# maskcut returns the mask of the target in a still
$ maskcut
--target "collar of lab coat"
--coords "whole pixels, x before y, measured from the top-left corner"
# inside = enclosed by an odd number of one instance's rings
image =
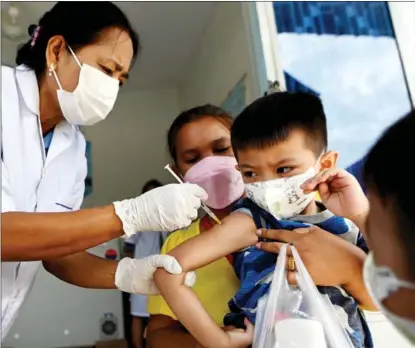
[[[27,107],[31,112],[39,117],[39,89],[35,71],[31,69],[25,65],[19,65],[16,69],[16,79],[24,101]]]
[[[21,65],[16,68],[16,77],[17,83],[22,95],[24,102],[29,110],[32,112],[35,117],[39,117],[39,89],[37,79],[34,70],[25,65]],[[46,165],[50,162],[71,144],[75,139],[77,132],[80,132],[79,127],[72,125],[65,120],[62,120],[55,128],[52,143],[56,143],[56,146],[51,145],[46,161]],[[41,131],[40,127],[38,131]]]
[[[24,102],[29,110],[37,117],[39,117],[40,110],[39,93],[39,88],[37,78],[34,70],[25,65],[19,65],[16,69],[16,75],[17,83],[22,95]],[[78,126],[74,126],[70,124],[65,120],[62,120],[55,128],[55,130],[59,129],[63,134],[69,140],[75,136],[75,132],[80,130]]]

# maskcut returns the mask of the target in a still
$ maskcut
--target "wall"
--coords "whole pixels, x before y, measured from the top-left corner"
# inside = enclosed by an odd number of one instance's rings
[[[169,126],[178,113],[177,96],[176,88],[165,90],[153,90],[123,93],[117,101],[116,109],[105,121],[89,128],[85,127],[83,132],[92,145],[93,194],[85,199],[84,206],[87,207],[111,203],[115,200],[134,196],[141,193],[141,188],[148,179],[155,178],[165,182],[171,178],[163,168],[167,163],[166,134]]]
[[[246,74],[246,99],[248,103],[254,99],[255,95],[253,84],[253,72],[248,42],[248,35],[242,10],[242,2],[218,2],[216,10],[211,22],[208,26],[198,48],[193,54],[179,90],[179,104],[181,109],[185,109],[208,102],[213,104],[220,105],[224,102],[229,93],[242,77]]]
[[[1,41],[1,64],[4,65],[10,66],[14,66],[16,64],[14,64],[16,56],[16,43],[12,42],[7,38],[3,38],[2,36]]]
[[[166,182],[172,180],[163,169],[166,163],[165,135],[168,127],[178,111],[176,89],[169,90],[155,90],[121,93],[113,112],[106,121],[93,127],[84,129],[87,139],[92,141],[92,163],[93,193],[85,201],[84,207],[107,204],[115,200],[134,196],[140,193],[145,181],[154,177]],[[91,345],[100,337],[99,328],[100,320],[105,312],[113,312],[118,319],[121,338],[123,334],[123,322],[121,292],[80,289],[64,283],[51,276],[41,269],[37,277],[33,290],[29,296],[12,330],[3,344],[7,347],[22,348],[36,348],[69,347]],[[116,240],[93,249],[93,252],[102,256],[108,246],[118,248]]]

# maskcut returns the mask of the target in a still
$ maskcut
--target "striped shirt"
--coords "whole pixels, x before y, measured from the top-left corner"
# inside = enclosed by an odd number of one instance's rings
[[[244,327],[243,321],[246,316],[251,322],[255,323],[258,300],[263,296],[267,294],[275,267],[277,255],[259,250],[254,245],[234,254],[234,270],[241,283],[239,290],[229,302],[230,313],[225,316],[224,324],[239,327]],[[314,215],[297,216],[293,219],[285,220],[277,220],[270,214],[256,205],[249,198],[243,198],[233,206],[233,211],[247,214],[253,218],[257,228],[276,229],[282,229],[291,230],[315,225],[356,245],[367,253],[368,249],[362,235],[356,226],[350,221],[335,215],[323,207],[323,211]],[[357,301],[339,286],[317,286],[319,292],[329,297],[343,325],[356,348],[372,348],[373,344],[369,328],[358,306]]]

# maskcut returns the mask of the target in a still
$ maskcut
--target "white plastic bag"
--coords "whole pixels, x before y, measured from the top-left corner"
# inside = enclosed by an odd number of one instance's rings
[[[320,294],[305,267],[295,247],[291,246],[292,253],[295,261],[298,286],[292,286],[287,283],[286,257],[287,246],[285,245],[281,248],[268,295],[260,299],[258,303],[254,339],[253,348],[353,348],[353,344],[341,324],[328,297],[324,297]]]

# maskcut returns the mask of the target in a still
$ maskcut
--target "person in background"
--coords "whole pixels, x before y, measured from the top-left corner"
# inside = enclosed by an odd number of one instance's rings
[[[140,259],[152,255],[159,254],[164,240],[166,236],[165,233],[159,232],[148,233],[146,232],[137,232],[136,234],[124,240],[125,244],[125,253],[130,254],[135,259]],[[144,348],[145,346],[144,333],[148,320],[149,315],[147,311],[147,302],[148,298],[146,295],[136,294],[130,294],[130,311],[132,318],[131,329],[132,343],[134,348]],[[149,181],[143,186],[142,193],[143,194],[153,189],[163,186],[159,181],[154,179]]]
[[[174,164],[173,169],[183,176],[185,180],[196,180],[208,193],[209,198],[206,203],[221,220],[230,214],[232,204],[243,195],[244,188],[241,175],[235,168],[236,163],[230,141],[230,130],[233,120],[231,116],[220,108],[212,105],[202,105],[183,112],[174,120],[168,132],[167,141],[170,154]],[[225,332],[235,328],[223,326],[223,318],[228,310],[228,302],[239,286],[239,282],[232,268],[231,258],[223,257],[196,271],[196,283],[193,289],[211,317]],[[150,296],[148,304],[148,310],[150,318],[147,330],[147,344],[149,348],[203,348],[198,343],[195,338],[190,335],[177,319],[162,296]],[[196,221],[186,229],[174,232],[167,239],[160,253],[166,254],[181,244],[194,237],[200,235],[208,234],[215,223],[208,215]]]
[[[415,149],[415,111],[414,109],[387,129],[370,151],[365,159],[363,178],[367,188],[367,198],[352,175],[342,169],[334,169],[321,173],[304,184],[303,188],[306,193],[317,189],[324,204],[335,213],[350,219],[362,230],[371,252],[366,259],[363,276],[367,288],[375,303],[396,328],[409,340],[410,344],[415,345],[415,206],[414,202],[415,190],[413,183],[413,165],[411,159],[411,149]]]

